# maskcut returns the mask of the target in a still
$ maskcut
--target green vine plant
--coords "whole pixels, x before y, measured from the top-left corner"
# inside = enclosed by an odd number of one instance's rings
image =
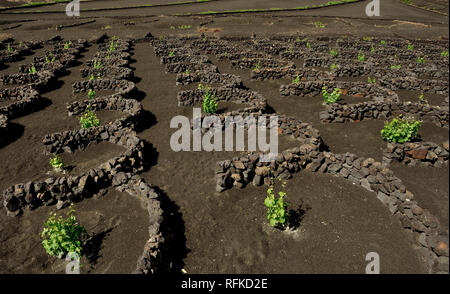
[[[87,97],[88,95],[88,99],[92,99],[95,98],[96,94],[96,93],[93,89],[89,89],[88,93]]]
[[[35,74],[37,71],[34,65],[33,65],[28,69],[30,70],[28,70],[30,74]]]
[[[80,123],[82,128],[85,129],[93,127],[99,126],[100,124],[99,120],[96,115],[92,110],[90,105],[88,105],[85,112],[80,118]]]
[[[371,84],[376,84],[376,77],[371,78],[369,75],[368,79],[368,83]]]
[[[292,83],[297,85],[298,84],[300,83],[300,77],[298,73],[296,77],[292,82]]]
[[[48,58],[50,57],[46,56],[45,57],[45,62],[48,63],[54,63],[55,61],[55,57]]]
[[[171,57],[173,57],[175,54],[175,52],[173,51],[171,51],[168,56]]]
[[[102,68],[102,64],[100,60],[94,60],[94,61],[93,65],[94,69],[98,70]]]
[[[365,55],[361,52],[359,52],[357,57],[358,61],[363,62],[365,61]]]
[[[260,62],[258,62],[253,69],[254,73],[255,72],[259,71],[261,67]]]
[[[206,93],[204,95],[202,103],[202,108],[205,113],[212,114],[216,113],[218,109],[218,104],[215,99],[215,95],[212,94],[210,89],[211,88],[202,86],[203,88],[201,89],[206,91]],[[200,87],[201,83],[200,85],[199,83],[199,89]]]
[[[112,39],[108,50],[109,52],[113,52],[116,51],[117,47],[118,41],[115,41],[113,38],[113,41]]]
[[[55,156],[49,160],[51,165],[55,171],[60,172],[64,169],[64,164],[61,158],[57,155]]]
[[[315,21],[317,22],[313,22],[313,25],[317,28],[325,28],[326,25],[320,21]]]
[[[429,105],[428,100],[424,98],[424,93],[421,93],[419,96],[419,103],[427,105]]]
[[[177,28],[182,29],[191,29],[192,27],[192,25],[181,25]]]
[[[70,40],[68,43],[67,41],[64,45],[64,49],[67,49],[65,50],[69,49],[72,44],[72,43]]]
[[[385,40],[381,40],[380,43],[382,45],[386,45],[386,41]]]
[[[412,51],[414,50],[414,45],[412,44],[408,44],[407,46],[407,50]]]
[[[328,89],[326,85],[325,84],[322,88],[322,94],[324,99],[324,103],[327,104],[331,104],[335,103],[339,100],[342,93],[342,90],[338,88],[335,88],[332,93],[328,93]]]
[[[75,211],[71,205],[68,212],[66,214],[66,218],[59,216],[55,213],[51,213],[48,219],[44,224],[44,228],[41,234],[42,244],[48,255],[59,258],[64,258],[69,253],[73,252],[81,256],[82,252],[82,237],[86,234],[86,230],[83,226],[79,224],[74,214]]]
[[[287,193],[285,191],[286,186],[286,182],[282,180],[281,190],[276,193],[278,196],[276,198],[274,185],[274,180],[272,177],[271,184],[267,191],[267,196],[264,201],[264,203],[267,208],[267,219],[269,220],[269,224],[273,227],[278,226],[282,227],[284,229],[286,224],[287,216],[287,208],[289,203],[285,202],[284,198],[287,197]]]
[[[8,53],[9,51],[10,53],[14,51],[14,49],[10,46],[12,45],[8,44],[7,49]]]
[[[330,51],[330,55],[334,57],[337,57],[338,55],[338,51],[333,49],[331,50]]]
[[[443,51],[441,52],[441,56],[445,57],[449,57],[449,51],[447,50],[448,51]]]
[[[390,122],[386,121],[384,127],[381,132],[382,139],[390,142],[397,143],[404,143],[409,142],[418,137],[418,132],[420,127],[422,123],[421,121],[417,121],[411,118],[404,118],[402,114],[397,117],[392,119]]]
[[[424,64],[426,62],[424,57],[418,57],[417,60],[418,63],[420,63]]]
[[[391,65],[390,68],[392,70],[397,70],[401,69],[402,66],[400,65]]]
[[[340,65],[338,65],[334,63],[332,65],[331,63],[330,70],[331,71],[332,71],[340,67],[338,66]]]

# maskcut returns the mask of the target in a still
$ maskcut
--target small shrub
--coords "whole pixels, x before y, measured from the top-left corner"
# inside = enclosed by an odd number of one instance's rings
[[[81,127],[85,129],[93,127],[99,126],[100,124],[99,120],[95,114],[91,109],[90,105],[88,105],[84,114],[80,117],[80,121]]]
[[[271,226],[275,226],[279,225],[284,226],[286,222],[287,216],[287,208],[289,204],[283,200],[288,194],[284,191],[287,184],[283,180],[281,190],[277,193],[279,197],[275,196],[274,182],[272,178],[272,182],[270,186],[267,191],[267,196],[264,201],[264,203],[267,208],[267,218]]]
[[[8,53],[9,51],[10,53],[14,51],[14,49],[10,46],[12,45],[8,44],[7,49]]]
[[[325,28],[326,25],[324,24],[320,21],[315,21],[317,22],[313,22],[313,25],[317,28]]]
[[[89,78],[89,80],[95,80],[96,79],[94,74],[91,74]]]
[[[327,104],[329,104],[336,103],[340,98],[340,96],[342,93],[341,89],[337,88],[334,89],[332,93],[328,93],[327,85],[326,87],[325,84],[322,88],[322,94],[324,98],[324,102]]]
[[[376,84],[376,77],[370,78],[372,77],[368,77],[368,83],[371,84]]]
[[[330,51],[330,55],[334,57],[337,57],[338,53],[338,51],[333,49],[331,50]]]
[[[45,56],[45,62],[48,63],[54,63],[55,61],[55,57],[52,57],[52,55],[49,56],[52,58],[50,58],[47,56]]]
[[[96,68],[97,70],[102,68],[102,65],[100,60],[94,60],[93,66],[95,70]]]
[[[92,99],[96,96],[96,92],[92,89],[89,89],[88,94],[88,99]]]
[[[371,54],[374,54],[375,53],[375,49],[373,45],[372,45],[370,50]]]
[[[64,49],[67,49],[65,50],[69,49],[72,44],[72,43],[70,40],[68,43],[67,41],[64,45]]]
[[[255,72],[260,70],[260,66],[261,68],[260,63],[261,62],[258,62],[253,69],[254,72],[255,70]]]
[[[380,43],[382,45],[386,45],[386,41],[385,40],[381,40]]]
[[[211,92],[209,88],[207,88],[202,103],[202,108],[205,113],[207,113],[212,114],[217,112],[218,107],[218,103],[214,100],[215,97]]]
[[[56,156],[50,159],[50,164],[55,170],[59,171],[63,169],[64,165],[61,158],[60,157],[56,155]]]
[[[417,138],[419,129],[421,125],[421,121],[416,121],[412,119],[406,119],[401,115],[389,122],[385,122],[385,125],[381,132],[382,139],[390,142],[399,143],[403,143],[408,142],[416,138]]]
[[[423,57],[418,57],[417,62],[419,63],[423,63],[421,64],[425,63],[425,58]]]
[[[49,255],[54,257],[63,258],[68,253],[73,252],[81,256],[82,252],[82,242],[81,240],[84,234],[86,234],[86,229],[78,223],[74,213],[75,211],[72,206],[66,214],[67,218],[60,216],[57,217],[56,213],[50,214],[49,218],[44,224],[44,228],[41,234],[41,238],[43,238],[42,244],[44,248]]]
[[[402,66],[400,65],[392,65],[390,66],[391,70],[397,70],[401,69]]]
[[[407,50],[412,51],[414,50],[414,45],[412,44],[408,44],[407,46]]]
[[[296,77],[292,82],[294,84],[299,84],[300,82],[300,77],[298,74]]]
[[[306,45],[307,48],[311,48],[311,46],[309,42],[307,42]]]
[[[114,52],[116,49],[115,44],[114,46],[114,41],[112,41],[109,48],[108,49],[108,55],[110,52]]]
[[[419,97],[419,103],[427,105],[429,104],[427,100],[427,99],[424,98],[424,93],[421,93]]]
[[[447,50],[448,51],[443,51],[441,52],[441,56],[445,57],[449,57],[449,51]]]
[[[337,68],[339,68],[339,66],[337,64],[333,63],[332,65],[331,63],[330,69],[331,71]]]
[[[171,57],[173,57],[175,54],[175,52],[173,51],[171,51],[168,56]]]
[[[28,70],[30,74],[33,74],[37,72],[37,71],[34,65],[33,65],[28,69],[30,70]]]
[[[365,55],[361,52],[359,52],[357,58],[360,62],[364,62],[365,60]]]

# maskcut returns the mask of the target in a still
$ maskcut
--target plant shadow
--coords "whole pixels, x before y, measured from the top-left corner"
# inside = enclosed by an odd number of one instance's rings
[[[304,219],[306,212],[312,208],[308,205],[302,202],[298,207],[297,209],[290,209],[288,212],[287,216],[286,227],[292,230],[295,230],[299,228],[303,219]]]
[[[161,231],[164,237],[165,245],[162,253],[164,257],[163,271],[166,272],[179,274],[184,267],[184,260],[191,251],[186,247],[185,226],[183,218],[183,214],[179,211],[180,207],[173,201],[172,201],[164,191],[157,187],[152,187],[160,194],[160,201],[164,216],[161,226]]]
[[[89,237],[88,238],[85,242],[83,250],[88,261],[91,266],[92,267],[97,264],[97,260],[101,255],[99,254],[102,247],[103,242],[105,238],[112,230],[112,228],[109,228],[109,229],[93,235]]]
[[[24,126],[16,123],[8,122],[8,127],[7,136],[3,136],[5,137],[0,139],[0,148],[2,148],[14,142],[24,135]]]

